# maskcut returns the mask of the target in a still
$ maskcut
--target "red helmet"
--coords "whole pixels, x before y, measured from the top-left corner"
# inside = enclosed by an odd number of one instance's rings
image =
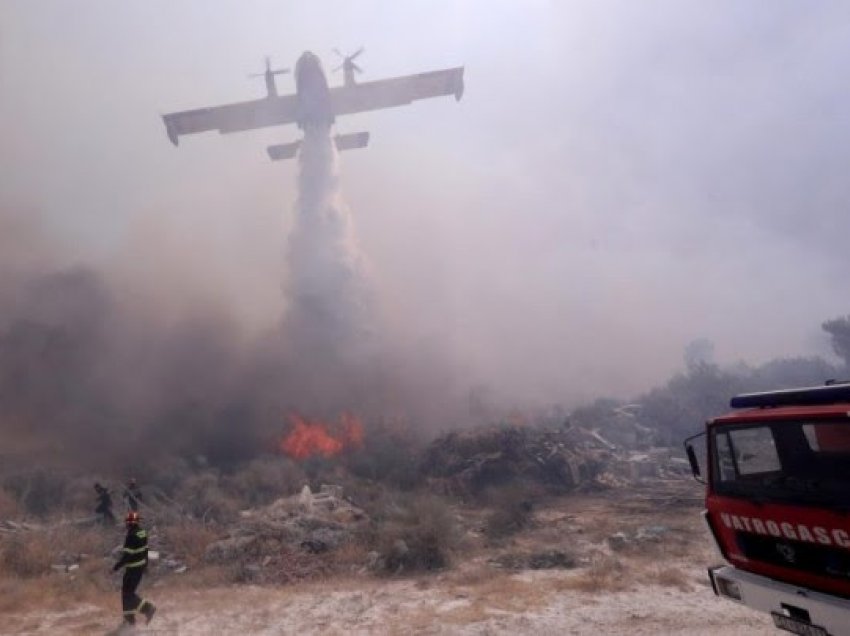
[[[125,523],[128,525],[137,525],[140,521],[140,516],[138,512],[134,511],[129,511],[125,519]]]

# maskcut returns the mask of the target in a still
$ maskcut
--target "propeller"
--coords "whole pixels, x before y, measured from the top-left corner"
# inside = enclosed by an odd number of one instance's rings
[[[359,73],[364,71],[353,61],[365,51],[365,47],[361,46],[357,51],[349,55],[345,55],[337,48],[333,48],[333,52],[342,58],[342,63],[331,71],[336,72],[344,68],[348,65],[350,68]]]
[[[271,60],[270,56],[265,56],[265,72],[261,73],[253,73],[248,75],[249,78],[265,77],[268,74],[275,75],[279,75],[284,74],[290,72],[291,69],[285,68],[274,70],[271,69]]]

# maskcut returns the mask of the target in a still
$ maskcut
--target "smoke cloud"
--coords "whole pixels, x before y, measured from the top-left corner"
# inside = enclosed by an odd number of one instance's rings
[[[328,126],[312,125],[306,128],[299,153],[298,198],[295,208],[295,224],[287,244],[288,280],[288,310],[283,329],[289,359],[303,374],[300,398],[309,409],[350,408],[346,403],[355,398],[341,386],[334,386],[340,374],[355,378],[377,353],[379,327],[366,262],[358,246],[350,213],[339,192],[337,151]]]
[[[403,347],[388,334],[366,260],[358,245],[352,217],[340,194],[337,153],[328,127],[307,128],[299,157],[298,194],[285,251],[284,310],[270,330],[245,332],[224,305],[190,301],[181,313],[166,309],[156,294],[146,294],[144,287],[120,286],[92,266],[66,267],[46,245],[44,259],[23,259],[12,240],[5,255],[15,267],[6,268],[0,294],[0,425],[10,449],[21,449],[50,463],[117,471],[170,456],[199,457],[223,467],[269,452],[279,452],[280,441],[297,413],[329,422],[354,412],[368,424],[394,417],[425,432],[457,422],[464,408],[448,379],[447,361],[433,350],[428,354]],[[5,224],[19,228],[9,238],[25,236],[35,247],[38,230],[10,217]],[[180,286],[178,281],[163,281],[163,286]]]

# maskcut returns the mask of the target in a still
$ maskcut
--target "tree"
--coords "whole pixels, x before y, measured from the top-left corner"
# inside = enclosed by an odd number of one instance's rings
[[[834,351],[844,362],[846,366],[850,367],[850,315],[828,320],[822,324],[822,328],[830,335],[832,347]]]
[[[689,372],[693,372],[703,366],[709,366],[714,364],[714,345],[712,341],[706,338],[699,338],[692,341],[685,347],[684,354],[684,359],[686,368]]]

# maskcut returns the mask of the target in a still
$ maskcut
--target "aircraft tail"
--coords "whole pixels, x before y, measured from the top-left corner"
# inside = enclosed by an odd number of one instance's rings
[[[335,140],[336,146],[339,151],[345,150],[363,148],[368,145],[369,137],[370,136],[369,132],[359,132],[340,135],[336,135]]]
[[[276,161],[294,158],[301,143],[300,141],[290,143],[268,146],[267,151],[269,156],[272,161]]]
[[[336,135],[334,139],[337,150],[341,151],[366,147],[368,144],[370,133],[366,132],[359,132],[339,135]],[[280,144],[267,147],[267,151],[269,156],[272,161],[276,161],[294,158],[300,146],[301,140],[286,144]]]

